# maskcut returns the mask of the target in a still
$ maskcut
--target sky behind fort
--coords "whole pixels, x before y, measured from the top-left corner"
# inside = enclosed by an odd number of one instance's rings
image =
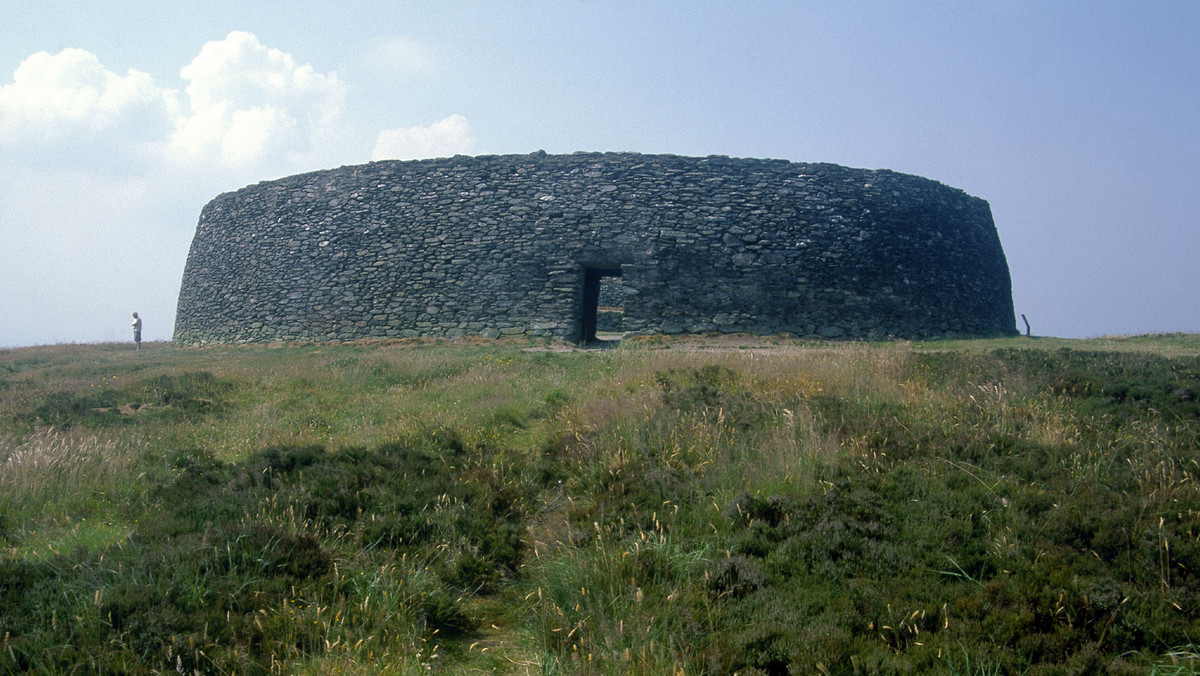
[[[131,311],[141,312],[147,340],[169,340],[186,253],[202,206],[220,192],[295,173],[381,159],[586,150],[776,158],[888,169],[929,177],[988,200],[1012,271],[1015,312],[1027,314],[1035,334],[1070,337],[1200,330],[1200,4],[1197,0],[998,2],[599,0],[371,2],[85,2],[0,0],[0,346],[128,340]]]

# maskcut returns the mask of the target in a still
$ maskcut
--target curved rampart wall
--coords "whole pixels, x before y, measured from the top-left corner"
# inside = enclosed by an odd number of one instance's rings
[[[922,337],[1016,332],[1008,269],[987,202],[933,181],[889,171],[771,160],[604,153],[463,157],[422,161],[386,161],[286,177],[217,196],[202,211],[182,280],[174,339],[183,344],[286,340],[349,340],[370,337],[450,336],[537,336],[579,341],[585,330],[585,277],[619,272],[624,298],[623,331],[638,333],[746,332],[832,338]]]

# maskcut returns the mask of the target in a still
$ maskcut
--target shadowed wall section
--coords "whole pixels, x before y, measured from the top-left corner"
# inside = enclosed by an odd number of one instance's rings
[[[933,181],[889,171],[771,160],[611,153],[538,154],[467,157],[420,161],[385,161],[288,177],[217,196],[203,209],[182,280],[174,337],[181,344],[294,340],[339,341],[371,337],[458,336],[533,336],[579,341],[595,326],[595,279],[619,277],[624,309],[621,330],[633,333],[782,333],[821,338],[873,338],[1016,333],[1009,272],[987,202]]]

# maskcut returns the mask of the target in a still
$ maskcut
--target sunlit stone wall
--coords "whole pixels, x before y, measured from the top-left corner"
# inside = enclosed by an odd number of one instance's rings
[[[421,161],[387,161],[290,176],[218,196],[203,209],[189,254],[178,303],[174,340],[186,344],[305,340],[340,341],[372,337],[454,336],[527,336],[579,341],[586,307],[583,290],[586,269],[619,270],[624,309],[621,330],[631,333],[783,333],[816,338],[904,338],[1015,333],[1009,272],[987,202],[934,181],[893,172],[773,160],[613,153],[538,154],[466,157]]]

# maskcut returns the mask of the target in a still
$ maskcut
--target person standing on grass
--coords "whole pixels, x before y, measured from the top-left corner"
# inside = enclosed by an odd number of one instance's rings
[[[136,345],[136,349],[140,351],[141,335],[143,322],[136,311],[132,313],[133,320],[131,324],[133,332],[133,339]]]

